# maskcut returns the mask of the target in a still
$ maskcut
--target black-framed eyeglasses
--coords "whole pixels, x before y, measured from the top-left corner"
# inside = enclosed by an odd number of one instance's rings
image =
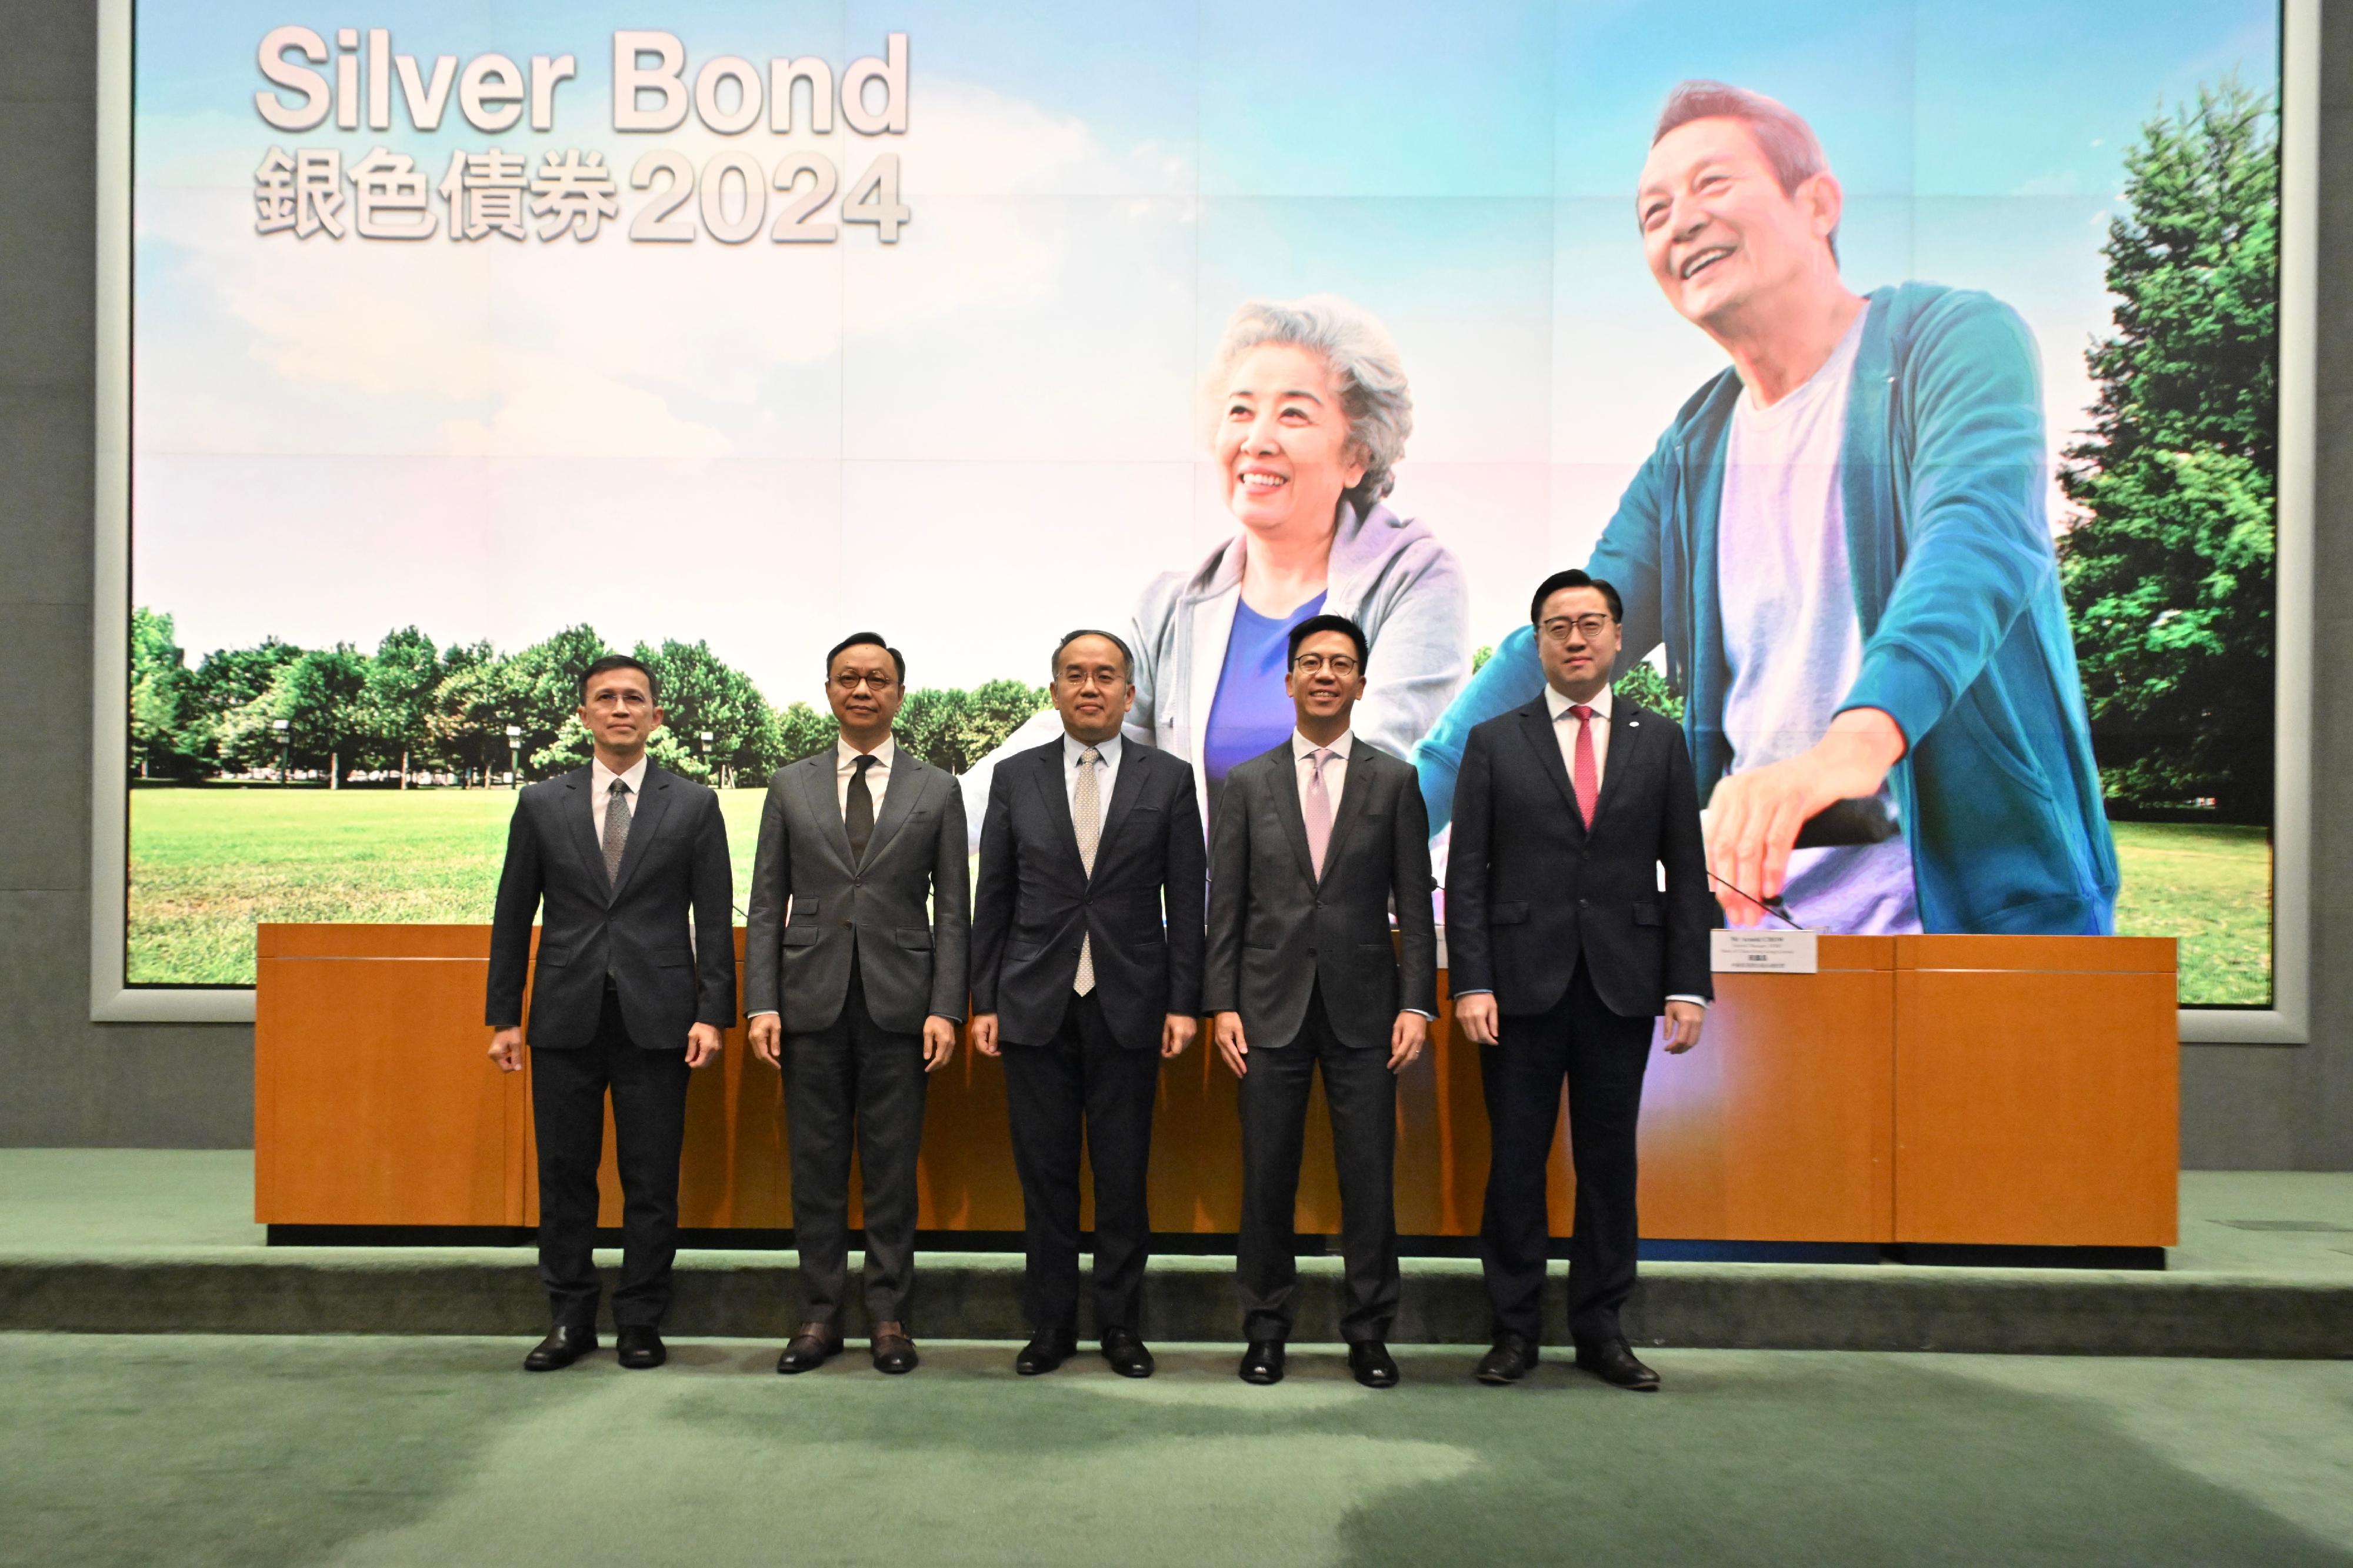
[[[1345,679],[1355,675],[1362,668],[1359,661],[1352,656],[1337,655],[1329,657],[1310,653],[1293,660],[1293,668],[1302,674],[1312,675],[1326,670]]]
[[[1546,638],[1556,644],[1567,644],[1572,630],[1584,638],[1589,640],[1600,635],[1614,623],[1614,616],[1602,613],[1589,613],[1582,616],[1552,617],[1540,624],[1539,630]]]

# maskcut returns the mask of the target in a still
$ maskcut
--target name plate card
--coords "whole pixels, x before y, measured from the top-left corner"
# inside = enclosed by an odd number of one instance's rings
[[[1738,931],[1718,929],[1711,931],[1711,967],[1716,973],[1815,973],[1818,970],[1816,932],[1789,930]]]

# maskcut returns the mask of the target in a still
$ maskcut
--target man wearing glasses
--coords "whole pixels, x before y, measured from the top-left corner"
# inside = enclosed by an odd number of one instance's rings
[[[878,634],[846,637],[827,656],[827,695],[840,729],[836,745],[775,773],[763,811],[748,910],[744,994],[751,1045],[761,1059],[782,1068],[803,1303],[800,1326],[778,1358],[779,1373],[811,1371],[841,1349],[846,1273],[848,1176],[854,1147],[860,1160],[866,1242],[862,1282],[873,1366],[889,1374],[913,1371],[919,1358],[906,1325],[918,1208],[917,1165],[929,1074],[949,1061],[966,1002],[969,874],[962,800],[953,776],[895,745],[891,726],[904,699],[904,658]]]
[[[1310,1087],[1321,1065],[1342,1200],[1347,1302],[1340,1325],[1356,1380],[1371,1388],[1395,1385],[1399,1371],[1385,1345],[1400,1291],[1392,1191],[1397,1076],[1419,1057],[1436,1005],[1436,952],[1427,820],[1413,767],[1354,736],[1350,718],[1366,688],[1366,636],[1350,618],[1321,614],[1291,629],[1286,687],[1296,711],[1296,731],[1282,744],[1228,773],[1212,836],[1204,1005],[1213,1013],[1217,1049],[1238,1079],[1243,1148],[1243,1199],[1237,1263],[1248,1343],[1239,1375],[1261,1386],[1282,1381],[1296,1285],[1294,1209]],[[1392,905],[1402,939],[1402,963],[1389,933]]]
[[[1632,1354],[1619,1321],[1637,1273],[1637,1121],[1654,1018],[1669,1053],[1696,1045],[1712,988],[1708,931],[1715,923],[1692,763],[1680,730],[1665,717],[1613,697],[1609,681],[1620,645],[1622,603],[1613,585],[1573,569],[1553,574],[1536,591],[1530,609],[1546,686],[1535,700],[1473,727],[1462,752],[1446,888],[1451,976],[1457,1026],[1478,1047],[1492,1146],[1481,1240],[1495,1341],[1476,1373],[1487,1384],[1516,1383],[1536,1363],[1548,1237],[1546,1168],[1566,1078],[1576,1190],[1567,1317],[1578,1366],[1622,1389],[1655,1390],[1659,1378]]]

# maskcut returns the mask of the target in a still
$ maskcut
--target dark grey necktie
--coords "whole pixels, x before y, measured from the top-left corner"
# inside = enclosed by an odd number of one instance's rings
[[[628,784],[616,777],[608,787],[608,802],[603,825],[602,851],[610,883],[617,883],[618,871],[624,857],[631,819]]]
[[[854,773],[848,788],[844,816],[845,826],[854,862],[861,861],[871,837],[874,822],[874,802],[866,774],[876,760],[872,754],[862,754],[853,760]]]

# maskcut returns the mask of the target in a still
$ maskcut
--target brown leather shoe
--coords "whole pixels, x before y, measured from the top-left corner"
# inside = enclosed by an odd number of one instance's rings
[[[810,1321],[802,1324],[780,1355],[777,1364],[778,1373],[792,1374],[816,1369],[842,1349],[843,1342],[839,1331],[831,1323]]]
[[[911,1372],[919,1364],[919,1357],[913,1342],[905,1332],[902,1323],[894,1320],[874,1323],[871,1342],[871,1353],[874,1367],[880,1372],[895,1375]]]

